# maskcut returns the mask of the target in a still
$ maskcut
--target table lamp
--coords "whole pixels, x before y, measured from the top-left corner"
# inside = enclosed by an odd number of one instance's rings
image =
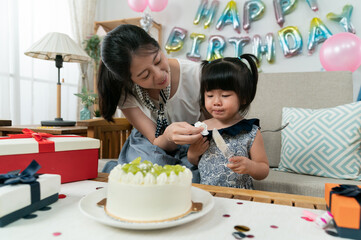
[[[57,115],[55,119],[46,121],[41,121],[41,126],[74,126],[76,123],[76,121],[66,121],[61,118],[61,89],[60,74],[60,70],[63,66],[63,62],[72,62],[83,63],[91,61],[91,59],[83,49],[77,44],[67,35],[62,33],[53,32],[47,34],[40,40],[32,45],[25,53],[25,55],[35,58],[46,60],[50,60],[55,61],[55,65],[58,69],[57,94]]]

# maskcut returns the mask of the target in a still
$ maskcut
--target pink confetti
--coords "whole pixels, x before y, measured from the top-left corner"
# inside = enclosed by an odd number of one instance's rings
[[[104,187],[96,187],[96,190],[102,189]]]
[[[231,216],[228,214],[225,214],[222,216],[227,218]]]
[[[66,197],[66,195],[64,194],[59,194],[58,198],[61,199],[67,198]]]
[[[303,219],[310,222],[313,222],[314,220],[308,217],[300,217]]]
[[[245,237],[250,238],[254,238],[254,235],[248,235]]]
[[[238,205],[242,205],[244,203],[242,202],[237,202]]]
[[[271,225],[270,227],[276,229],[279,227],[275,225]]]
[[[61,232],[55,232],[54,231],[53,236],[60,236],[61,234]]]

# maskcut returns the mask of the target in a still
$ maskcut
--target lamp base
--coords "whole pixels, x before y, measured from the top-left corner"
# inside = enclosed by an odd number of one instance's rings
[[[41,120],[41,125],[44,126],[75,126],[76,122],[77,121],[72,121],[64,120],[61,118],[55,118],[54,120],[42,121]]]

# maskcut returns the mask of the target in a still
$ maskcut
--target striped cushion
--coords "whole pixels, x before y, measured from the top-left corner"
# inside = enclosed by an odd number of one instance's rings
[[[289,121],[289,125],[282,131],[281,137],[281,156],[280,163],[277,170],[288,172],[292,172],[333,178],[361,180],[361,151],[360,147],[361,137],[361,102],[356,102],[332,108],[315,110],[298,108],[283,108],[282,117],[282,126]]]

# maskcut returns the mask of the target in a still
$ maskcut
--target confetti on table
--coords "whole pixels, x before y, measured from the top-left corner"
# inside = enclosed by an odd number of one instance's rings
[[[238,205],[242,205],[244,203],[242,202],[237,202]]]
[[[234,229],[240,232],[245,232],[250,231],[250,228],[246,226],[242,225],[237,225],[233,227],[235,228]]]
[[[102,189],[104,187],[96,187],[96,190]]]
[[[61,234],[61,232],[55,232],[54,231],[53,236],[60,236]]]
[[[227,218],[231,216],[228,214],[225,214],[222,216]]]
[[[59,194],[58,198],[61,199],[67,198],[66,197],[66,195],[64,194]]]
[[[279,227],[275,225],[271,225],[270,227],[276,229]]]

